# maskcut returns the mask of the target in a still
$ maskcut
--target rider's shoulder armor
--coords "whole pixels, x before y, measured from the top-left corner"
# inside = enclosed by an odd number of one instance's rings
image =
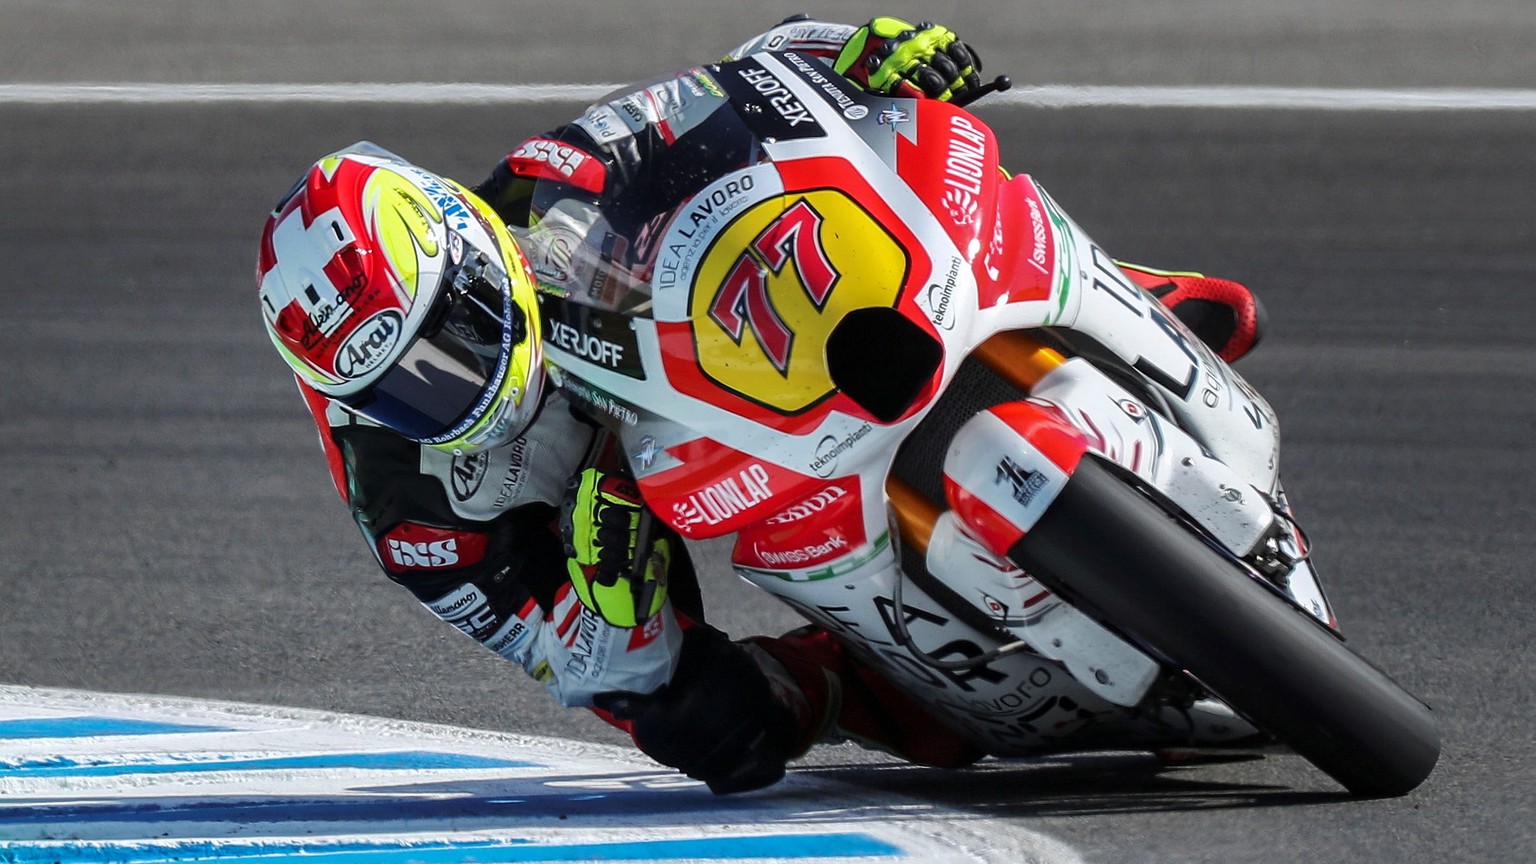
[[[439,483],[453,512],[460,518],[475,521],[489,521],[512,509],[529,504],[560,505],[567,479],[578,471],[595,431],[572,414],[560,393],[553,393],[535,422],[522,436],[500,446],[470,454],[456,455],[429,447],[419,447],[418,471]]]
[[[330,438],[339,449],[344,468],[345,496],[354,507],[364,503],[357,500],[360,495],[411,499],[415,513],[444,522],[489,522],[522,506],[537,504],[559,506],[567,478],[577,472],[594,437],[594,427],[573,415],[561,394],[551,393],[536,422],[523,435],[504,444],[481,451],[458,455],[415,443],[330,404],[325,416]]]
[[[561,395],[553,392],[537,420],[522,437],[482,452],[457,456],[406,440],[391,431],[351,415],[334,405],[311,400],[341,491],[378,562],[389,577],[428,603],[452,586],[471,580],[512,578],[546,605],[564,578],[564,562],[551,527],[568,477],[577,471],[594,436],[593,427],[574,417]]]

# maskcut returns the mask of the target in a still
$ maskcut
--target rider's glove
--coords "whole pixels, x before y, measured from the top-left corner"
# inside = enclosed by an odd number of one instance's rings
[[[562,507],[560,524],[569,577],[581,602],[613,626],[628,628],[639,626],[659,612],[666,598],[666,576],[671,556],[667,538],[658,538],[644,550],[640,550],[644,504],[633,481],[590,467],[570,480]],[[637,567],[637,553],[644,557]]]
[[[954,32],[927,21],[917,26],[894,17],[876,17],[851,36],[834,63],[834,69],[874,93],[914,98],[925,97],[964,104],[981,84],[979,73],[983,65],[974,50],[958,40]]]

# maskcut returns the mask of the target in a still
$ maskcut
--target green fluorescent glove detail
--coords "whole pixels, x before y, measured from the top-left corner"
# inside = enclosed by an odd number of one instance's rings
[[[613,626],[625,628],[640,626],[660,611],[666,599],[666,576],[670,562],[670,547],[666,538],[659,538],[646,549],[639,548],[646,539],[642,523],[648,521],[639,491],[631,480],[590,468],[571,478],[561,510],[561,532],[565,547],[568,575],[581,602]],[[637,556],[644,558],[637,567]]]
[[[946,101],[954,99],[980,86],[979,71],[982,65],[976,54],[949,29],[927,22],[917,26],[898,18],[876,17],[852,35],[834,63],[834,70],[864,85],[869,91],[887,95],[920,96]]]

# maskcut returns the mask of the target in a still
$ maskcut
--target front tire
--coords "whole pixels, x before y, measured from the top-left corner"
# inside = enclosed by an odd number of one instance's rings
[[[1309,617],[1235,566],[1182,523],[1095,458],[1086,456],[1045,516],[1009,552],[1014,561],[1053,591],[1172,667],[1183,670],[1241,714],[1321,769],[1358,797],[1403,796],[1424,781],[1437,761],[1441,742],[1429,709]]]

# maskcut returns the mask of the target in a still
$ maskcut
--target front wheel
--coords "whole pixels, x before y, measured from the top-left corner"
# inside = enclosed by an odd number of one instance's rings
[[[1172,667],[1183,670],[1220,699],[1361,797],[1403,796],[1423,782],[1436,763],[1441,743],[1430,709],[1333,636],[1213,549],[1181,522],[1094,458],[1084,458],[1059,497],[1009,554],[1018,565],[1082,610]]]

